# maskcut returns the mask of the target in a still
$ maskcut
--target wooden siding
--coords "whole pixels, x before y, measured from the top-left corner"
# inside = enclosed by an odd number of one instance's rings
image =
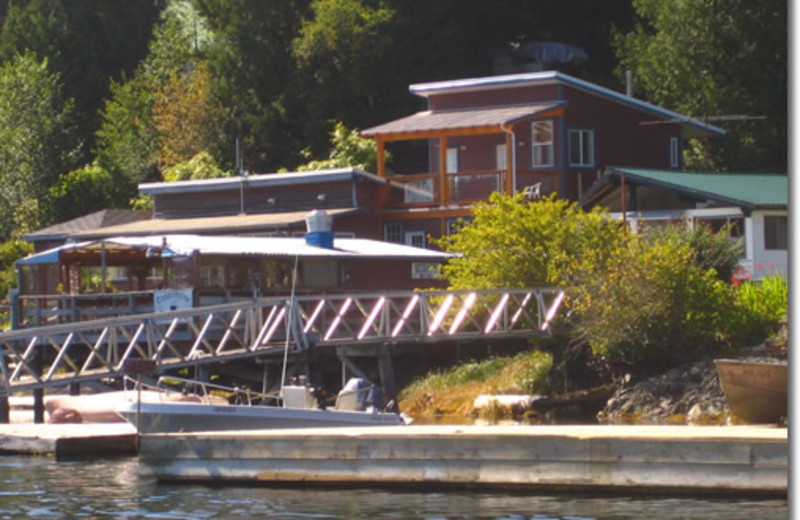
[[[267,188],[257,188],[245,186],[243,199],[246,214],[291,212],[318,209],[329,209],[353,206],[354,200],[354,189],[352,181],[312,185],[308,184]],[[184,218],[235,215],[240,213],[242,204],[242,193],[240,189],[222,189],[218,191],[195,193],[191,192],[162,194],[154,196],[154,217],[159,218]],[[324,193],[324,199],[317,198]],[[270,204],[270,199],[274,199],[274,203]]]
[[[564,130],[556,133],[557,140],[567,139],[568,131],[575,128],[589,129],[594,131],[594,166],[587,168],[577,168],[567,165],[567,176],[566,197],[577,201],[598,177],[598,172],[604,171],[607,166],[631,166],[661,169],[669,169],[670,137],[680,137],[681,129],[678,123],[645,124],[659,119],[636,109],[569,87],[564,87],[564,93],[569,105],[564,118]],[[564,157],[568,156],[568,143],[564,143]]]
[[[394,290],[407,290],[431,288],[443,288],[447,285],[443,281],[434,279],[412,279],[411,272],[412,262],[401,260],[352,260],[350,266],[351,280],[349,289],[359,291]]]

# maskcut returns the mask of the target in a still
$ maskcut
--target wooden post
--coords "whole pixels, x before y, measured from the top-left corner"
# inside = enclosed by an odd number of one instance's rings
[[[397,392],[395,378],[393,369],[391,353],[389,347],[385,345],[379,346],[378,361],[378,366],[381,385],[383,392],[383,403],[380,404],[385,405],[387,401],[396,400]]]
[[[439,201],[442,206],[446,205],[449,199],[449,188],[447,166],[447,151],[448,141],[447,136],[443,135],[440,139],[439,167],[440,173],[440,186]]]
[[[33,390],[34,405],[34,424],[41,424],[45,422],[44,419],[45,410],[44,405],[44,388],[37,388]],[[38,377],[42,375],[42,362],[43,364],[41,349],[36,348],[32,365],[35,373]]]
[[[2,376],[2,387],[0,387],[0,423],[5,424],[10,424],[10,409],[9,398],[8,375],[7,365],[5,351],[2,352],[0,352],[0,373]]]
[[[504,181],[505,194],[509,195],[513,195],[514,178],[516,175],[516,159],[514,145],[511,132],[506,132],[506,173]]]
[[[386,177],[385,154],[385,141],[379,137],[376,138],[377,146],[377,173],[380,178],[386,180],[386,184],[384,184],[379,187],[378,198],[378,208],[383,209],[388,205],[390,197],[390,185],[388,180]]]

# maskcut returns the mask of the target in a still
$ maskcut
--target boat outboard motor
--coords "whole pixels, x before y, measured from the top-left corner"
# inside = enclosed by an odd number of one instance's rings
[[[370,400],[371,390],[375,387],[370,382],[362,378],[350,378],[337,397],[336,404],[336,408],[340,410],[359,411],[364,411],[373,404]]]

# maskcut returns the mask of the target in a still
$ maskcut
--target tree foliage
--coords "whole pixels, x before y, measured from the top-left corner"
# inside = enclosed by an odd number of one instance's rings
[[[477,203],[473,209],[474,218],[473,222],[464,222],[458,232],[442,238],[438,243],[447,251],[460,254],[444,266],[443,275],[452,288],[479,288],[557,286],[568,286],[572,284],[580,266],[602,266],[610,252],[622,238],[622,228],[612,221],[600,209],[585,213],[575,203],[550,197],[533,203],[525,202],[521,196],[513,197],[493,192],[488,202]]]
[[[297,171],[309,171],[322,169],[341,168],[349,167],[368,172],[377,172],[377,145],[375,141],[361,138],[357,130],[348,130],[342,122],[337,122],[330,135],[331,147],[328,158],[320,160],[313,160],[297,167]],[[386,157],[387,162],[391,160],[391,156],[387,152]],[[310,156],[310,151],[306,149],[305,154]]]
[[[705,359],[765,338],[763,331],[775,328],[780,301],[773,290],[764,299],[769,312],[740,302],[759,299],[738,297],[730,277],[739,260],[740,244],[730,240],[727,226],[715,233],[703,225],[691,230],[677,225],[650,229],[645,234],[632,234],[602,211],[583,212],[575,203],[549,198],[534,202],[494,193],[489,202],[476,204],[473,222],[467,222],[456,232],[438,242],[445,250],[460,254],[443,267],[443,275],[452,289],[555,286],[567,288],[567,305],[571,315],[562,332],[576,348],[559,348],[558,367],[570,356],[581,352],[581,344],[616,370],[642,373],[699,359]]]
[[[72,171],[60,178],[58,182],[49,189],[49,214],[55,215],[64,220],[70,220],[94,212],[109,208],[114,206],[117,185],[112,175],[95,161],[94,163]]]
[[[327,120],[347,121],[356,124],[365,122],[376,109],[384,91],[389,87],[386,83],[389,76],[383,74],[381,69],[389,55],[393,40],[388,30],[395,15],[395,10],[381,4],[373,8],[361,0],[314,0],[310,7],[313,16],[303,19],[297,38],[292,41],[292,50],[297,63],[297,79],[303,82],[303,89],[298,94],[317,123]]]
[[[156,97],[152,109],[153,126],[159,145],[157,161],[161,170],[189,160],[200,152],[214,149],[220,140],[222,132],[220,126],[222,119],[222,108],[211,96],[209,75],[205,66],[201,63],[187,73],[174,74]]]
[[[729,134],[724,138],[707,141],[692,141],[686,156],[689,169],[787,172],[787,2],[783,0],[685,0],[674,2],[655,0],[633,0],[639,20],[633,32],[616,36],[616,43],[620,62],[618,70],[621,75],[628,69],[634,72],[636,89],[649,100],[680,112],[724,127]]]
[[[31,230],[46,222],[41,208],[46,206],[47,189],[58,179],[58,173],[68,168],[72,164],[76,145],[71,126],[72,104],[70,100],[63,100],[58,77],[48,71],[46,59],[41,61],[31,52],[27,52],[0,66],[0,238],[7,239],[18,230]]]
[[[164,170],[164,180],[168,182],[187,180],[209,179],[230,176],[234,175],[232,171],[223,171],[216,163],[213,158],[208,152],[202,151],[187,161],[176,164]]]
[[[692,233],[676,226],[653,230],[644,235],[632,234],[619,243],[602,271],[588,270],[575,288],[573,307],[577,314],[577,333],[589,343],[594,352],[622,369],[642,372],[711,357],[732,346],[730,311],[733,306],[733,294],[730,283],[720,279],[715,269],[698,261],[698,252],[692,245]]]
[[[161,8],[160,1],[135,1],[109,2],[105,0],[16,0],[11,2],[0,32],[0,61],[8,61],[16,54],[31,50],[38,56],[47,58],[48,70],[60,78],[64,97],[74,100],[76,129],[81,138],[81,159],[86,160],[93,146],[93,135],[99,122],[98,112],[109,93],[110,79],[117,79],[133,70],[146,53],[150,30]]]
[[[134,196],[139,182],[160,180],[159,164],[171,165],[190,158],[194,153],[184,149],[193,147],[185,143],[193,131],[190,127],[182,130],[174,118],[181,116],[181,110],[191,113],[190,125],[203,118],[191,110],[189,99],[202,100],[201,107],[210,107],[207,94],[207,78],[203,71],[196,77],[185,80],[185,71],[190,70],[197,52],[194,35],[192,18],[181,9],[165,9],[161,22],[155,26],[147,57],[139,65],[131,78],[111,83],[111,95],[102,111],[102,124],[97,133],[98,148],[97,156],[101,166],[109,171],[128,190],[120,190],[118,203],[122,203]],[[174,109],[166,105],[161,94],[170,96],[170,102],[178,104]],[[174,136],[168,132],[178,129]],[[203,121],[201,127],[206,128],[207,124]]]

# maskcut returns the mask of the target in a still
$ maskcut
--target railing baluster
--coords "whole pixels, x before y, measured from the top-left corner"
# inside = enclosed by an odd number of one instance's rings
[[[338,345],[345,341],[369,344],[394,343],[400,341],[439,341],[482,334],[503,335],[548,334],[550,326],[565,298],[564,291],[549,289],[503,289],[470,291],[401,291],[371,294],[302,296],[291,302],[283,298],[262,299],[175,311],[104,319],[0,332],[0,345],[9,364],[8,387],[12,391],[87,380],[120,376],[123,362],[134,356],[157,361],[159,371],[216,362],[231,357],[255,357],[274,354],[286,339],[278,332],[285,324],[295,345],[306,348],[316,345]],[[56,350],[56,356],[40,371],[35,370],[34,359],[49,348]],[[295,323],[286,324],[287,305],[295,305]],[[244,338],[239,338],[239,330],[244,331]],[[201,355],[205,349],[211,356]]]

